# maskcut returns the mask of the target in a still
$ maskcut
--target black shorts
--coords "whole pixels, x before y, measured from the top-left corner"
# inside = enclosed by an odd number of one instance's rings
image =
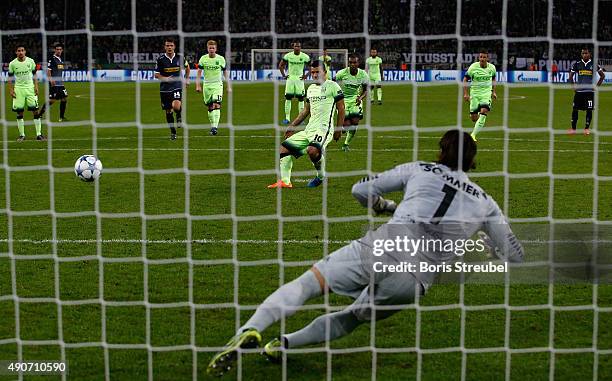
[[[575,92],[573,103],[573,108],[580,110],[594,110],[594,92],[586,91],[584,92]]]
[[[175,90],[166,92],[160,92],[161,106],[162,110],[167,110],[172,109],[172,105],[173,101],[177,100],[180,101],[182,100],[182,89],[177,89],[179,90]]]
[[[63,99],[68,97],[68,95],[67,91],[64,86],[51,86],[49,90],[49,98],[52,99],[58,100]]]

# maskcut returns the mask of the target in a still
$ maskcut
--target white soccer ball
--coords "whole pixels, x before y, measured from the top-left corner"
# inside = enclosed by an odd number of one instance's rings
[[[83,155],[77,159],[76,163],[74,168],[76,176],[81,180],[86,182],[90,182],[95,180],[100,177],[103,167],[101,161],[92,155]]]

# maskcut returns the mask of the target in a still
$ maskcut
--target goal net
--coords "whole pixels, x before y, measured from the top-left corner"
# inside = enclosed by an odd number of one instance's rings
[[[172,0],[162,5],[141,0],[37,0],[2,2],[0,23],[2,147],[0,229],[0,379],[26,379],[41,373],[9,371],[10,363],[65,362],[68,372],[52,372],[58,379],[205,380],[208,363],[272,292],[311,268],[313,264],[389,220],[359,205],[351,195],[352,186],[364,177],[416,160],[436,161],[441,135],[453,127],[472,132],[469,105],[463,98],[463,74],[484,48],[497,70],[497,94],[478,139],[477,167],[468,176],[496,200],[525,248],[525,263],[511,265],[503,272],[441,277],[427,292],[387,319],[364,324],[342,339],[286,351],[279,366],[261,359],[260,349],[242,349],[227,379],[245,380],[370,379],[374,380],[505,379],[612,379],[612,289],[610,285],[612,242],[612,98],[610,73],[594,93],[590,135],[583,135],[586,112],[580,109],[576,135],[567,135],[575,92],[568,81],[571,65],[581,57],[583,47],[605,71],[612,69],[612,1],[508,0],[287,1]],[[326,180],[315,190],[305,186],[316,175],[307,156],[295,161],[292,175],[293,189],[271,190],[265,187],[278,179],[285,103],[282,81],[276,75],[278,63],[294,39],[314,59],[327,47],[334,72],[346,66],[349,52],[359,54],[362,68],[373,47],[382,61],[381,89],[371,87],[363,105],[364,116],[347,153],[341,149],[346,136],[326,148]],[[25,111],[25,142],[16,142],[20,133],[8,87],[8,66],[20,45],[39,66],[39,103],[47,102],[50,86],[44,75],[56,42],[63,43],[64,85],[68,93],[65,118],[59,123],[61,102],[47,105],[42,128],[49,141],[37,141],[31,112]],[[182,83],[182,125],[172,141],[153,68],[167,37],[175,38],[177,51],[190,61],[191,79]],[[225,57],[230,80],[223,88],[218,135],[208,133],[216,117],[193,85],[200,57],[207,55],[207,40],[217,40],[218,54]],[[321,314],[343,310],[354,300],[327,292],[263,332],[264,342],[304,327]],[[74,160],[85,154],[94,154],[105,166],[99,181],[81,183],[74,175]],[[469,252],[463,260],[481,265],[493,259]],[[301,107],[295,101],[289,112],[294,119]],[[395,192],[388,197],[399,202],[403,195]]]

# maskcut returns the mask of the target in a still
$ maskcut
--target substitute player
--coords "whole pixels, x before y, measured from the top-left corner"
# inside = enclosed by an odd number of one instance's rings
[[[232,89],[229,79],[229,74],[226,65],[226,61],[223,56],[217,54],[217,42],[210,39],[207,43],[208,54],[202,56],[198,63],[198,68],[196,78],[196,92],[202,92],[202,87],[200,84],[202,71],[204,74],[204,82],[203,93],[204,103],[208,108],[208,117],[211,124],[210,135],[217,135],[220,116],[220,112],[223,95],[223,76],[225,76],[225,80],[227,84],[227,91],[231,93]]]
[[[19,133],[18,142],[22,142],[25,140],[24,111],[27,106],[28,111],[32,111],[34,124],[36,130],[37,140],[44,141],[48,139],[42,134],[41,113],[39,113],[38,96],[38,92],[39,88],[36,76],[36,64],[33,59],[26,56],[26,48],[22,45],[17,45],[16,50],[16,58],[9,63],[8,70],[9,79],[8,84],[9,93],[13,99],[12,104],[12,110],[17,113],[17,122]]]
[[[594,105],[594,92],[593,85],[594,77],[593,72],[595,66],[591,59],[591,54],[589,48],[582,48],[581,53],[582,59],[573,63],[569,75],[569,81],[572,85],[575,92],[573,102],[573,106],[571,122],[571,129],[568,130],[568,134],[573,135],[576,133],[576,129],[578,118],[578,110],[585,110],[586,112],[584,135],[590,135],[590,127]],[[596,70],[599,76],[596,86],[600,86],[603,82],[605,78],[605,74],[602,68],[596,64]]]
[[[279,64],[279,69],[282,77],[286,79],[285,94],[285,119],[281,122],[284,124],[289,124],[291,116],[292,99],[297,97],[298,101],[299,112],[301,113],[304,108],[304,104],[305,88],[304,81],[307,77],[305,70],[311,58],[305,53],[301,52],[301,42],[293,42],[292,46],[293,51],[285,54]],[[288,74],[284,71],[288,65]]]
[[[239,348],[255,348],[261,344],[261,332],[284,317],[291,316],[308,300],[323,295],[326,290],[355,299],[354,303],[343,310],[326,314],[317,318],[304,328],[272,340],[264,348],[263,354],[274,362],[281,362],[283,350],[325,342],[347,335],[362,323],[385,319],[413,302],[417,294],[422,295],[431,287],[438,273],[430,268],[453,263],[461,257],[453,251],[442,247],[427,249],[416,246],[417,250],[409,252],[400,248],[386,247],[381,254],[373,251],[380,239],[389,240],[402,237],[409,240],[432,239],[442,242],[465,242],[481,229],[488,233],[490,243],[499,259],[521,263],[524,254],[520,243],[513,233],[497,203],[467,176],[466,172],[473,168],[477,149],[475,143],[468,134],[457,130],[449,130],[439,141],[440,151],[437,162],[414,162],[401,165],[372,177],[365,178],[353,186],[352,195],[364,206],[371,206],[376,213],[394,213],[389,222],[322,259],[298,278],[285,284],[267,297],[221,352],[214,356],[207,369],[209,374],[221,375],[233,367]],[[416,265],[414,271],[377,271],[377,262],[393,266],[410,263]],[[393,201],[384,199],[383,195],[399,191],[405,192],[402,200],[397,206]],[[420,270],[420,263],[425,263],[428,269]]]
[[[166,38],[164,44],[165,53],[156,60],[155,76],[160,82],[160,91],[161,107],[165,112],[166,118],[171,134],[170,136],[171,140],[176,140],[176,129],[181,127],[182,120],[181,116],[182,106],[182,84],[181,67],[185,68],[186,87],[189,85],[189,77],[190,69],[188,61],[181,55],[174,52],[176,45],[174,39],[170,38]],[[176,127],[173,113],[176,115]]]
[[[464,100],[470,103],[470,118],[475,124],[471,136],[476,142],[478,132],[484,127],[488,113],[491,109],[492,99],[497,99],[496,90],[496,69],[494,65],[488,62],[488,52],[482,49],[479,53],[479,61],[471,64],[466,73],[463,80],[464,86]],[[470,90],[468,95],[468,81],[471,81]]]
[[[366,60],[366,69],[369,73],[371,89],[370,97],[370,101],[374,104],[374,100],[375,90],[376,88],[376,93],[378,104],[382,106],[382,89],[381,82],[384,76],[383,74],[382,59],[378,55],[377,49],[370,49],[370,56]]]
[[[325,65],[321,62],[316,60],[311,63],[310,70],[310,75],[315,82],[308,87],[305,107],[288,127],[285,136],[286,140],[281,143],[280,152],[280,167],[281,179],[275,183],[268,186],[268,188],[292,188],[291,179],[291,170],[295,159],[307,153],[318,174],[308,183],[307,187],[316,187],[322,184],[325,174],[325,164],[324,160],[325,150],[331,139],[338,140],[340,136],[345,114],[344,96],[340,87],[337,83],[326,78]],[[310,115],[310,119],[304,130],[294,133],[294,128]],[[336,130],[334,127],[333,117],[337,110]]]
[[[64,63],[62,59],[64,48],[62,44],[56,43],[54,46],[54,55],[48,60],[47,77],[49,81],[50,88],[49,89],[49,97],[48,102],[51,107],[56,101],[60,100],[59,122],[67,121],[68,120],[65,116],[65,112],[66,110],[68,93],[64,85],[63,80]],[[44,113],[46,106],[44,103],[40,111],[40,116]]]
[[[363,112],[362,101],[367,97],[369,77],[365,71],[359,68],[360,62],[359,56],[352,53],[349,57],[349,67],[342,69],[336,75],[336,80],[340,85],[345,97],[345,105],[346,109],[344,123],[346,133],[346,137],[342,149],[345,153],[349,151],[349,146],[356,133],[358,124],[363,117]]]

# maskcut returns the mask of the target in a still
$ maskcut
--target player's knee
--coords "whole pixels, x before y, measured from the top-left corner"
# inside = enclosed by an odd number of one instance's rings
[[[355,127],[359,124],[359,118],[353,118],[351,121],[352,126],[356,126]]]
[[[309,146],[307,149],[307,153],[309,156],[312,162],[316,163],[317,162],[321,159],[321,152],[317,147]]]
[[[17,113],[16,119],[23,119],[24,117],[23,113]]]
[[[483,115],[487,116],[485,115],[487,115],[489,110],[485,108],[483,108],[480,110],[480,114]]]
[[[292,100],[294,96],[291,94],[285,94],[285,99],[290,101]]]

